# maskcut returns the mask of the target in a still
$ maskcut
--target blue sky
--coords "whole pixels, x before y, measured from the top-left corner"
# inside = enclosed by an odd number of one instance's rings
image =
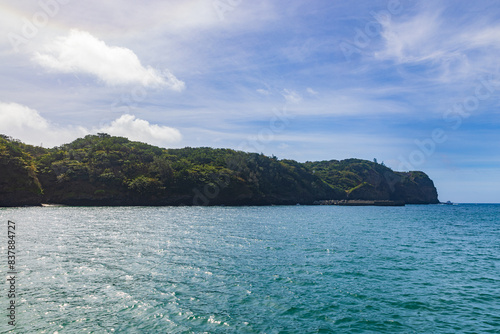
[[[124,0],[97,1],[51,0],[13,2],[0,0],[0,77],[0,132],[30,143],[50,147],[65,143],[89,133],[106,132],[165,147],[205,146],[233,148],[302,161],[359,158],[382,161],[395,170],[423,170],[435,181],[441,199],[462,202],[500,202],[500,64],[500,7],[496,1],[413,1],[399,0],[371,1],[296,1],[198,0],[137,2]]]

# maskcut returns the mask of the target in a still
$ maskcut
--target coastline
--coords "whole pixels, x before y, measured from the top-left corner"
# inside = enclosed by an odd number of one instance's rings
[[[438,205],[442,203],[405,203],[404,201],[382,200],[321,200],[310,203],[298,203],[294,204],[288,203],[280,203],[276,204],[272,203],[263,203],[257,204],[253,203],[241,204],[217,204],[197,205],[175,204],[166,204],[122,203],[113,203],[115,204],[92,202],[94,203],[76,204],[44,203],[29,205],[20,205],[0,206],[0,208],[42,207],[44,208],[65,207],[146,207],[209,207],[253,207],[276,206],[323,206],[327,205],[334,206],[368,206],[391,207],[402,207],[408,205],[429,205],[433,204]]]

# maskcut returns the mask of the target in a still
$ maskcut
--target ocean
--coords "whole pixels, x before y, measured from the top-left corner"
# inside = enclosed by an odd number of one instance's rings
[[[1,292],[0,333],[500,333],[500,205],[409,205],[401,207],[283,206],[255,207],[60,207],[0,208],[2,258],[0,262],[2,277],[7,277]],[[15,284],[11,285],[7,255],[10,239],[15,241]],[[12,299],[15,304],[15,325],[8,324]],[[8,220],[15,224],[15,238],[8,238]],[[13,285],[16,296],[7,297]]]

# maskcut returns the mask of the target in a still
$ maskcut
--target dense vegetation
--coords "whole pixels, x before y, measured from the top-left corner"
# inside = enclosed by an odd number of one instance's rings
[[[43,149],[39,149],[14,140],[4,135],[0,135],[0,205],[4,206],[21,205],[37,205],[42,199],[42,187],[36,175],[36,168],[33,155],[43,154]]]
[[[392,199],[403,200],[409,203],[437,203],[437,194],[431,180],[423,172],[397,173],[382,165],[362,160],[352,159],[347,160],[299,163],[292,160],[279,160],[275,157],[226,149],[198,148],[166,149],[105,134],[85,136],[61,147],[49,149],[27,145],[6,136],[0,137],[0,206],[34,204],[43,202],[76,205],[251,205],[311,203],[317,200],[342,199]]]
[[[340,161],[334,160],[330,161],[310,162],[306,162],[304,165],[308,170],[318,176],[332,187],[344,191],[348,199],[373,200],[392,200],[415,204],[438,203],[437,192],[431,179],[424,173],[419,171],[401,172],[395,172],[384,165],[364,160],[356,159],[348,159]]]

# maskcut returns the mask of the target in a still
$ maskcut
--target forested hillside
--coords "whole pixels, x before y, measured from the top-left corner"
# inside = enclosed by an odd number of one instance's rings
[[[364,160],[356,159],[347,159],[340,161],[334,160],[330,161],[312,162],[306,162],[304,165],[308,170],[318,176],[332,187],[345,192],[347,199],[374,200],[384,200],[403,201],[408,204],[433,204],[438,203],[438,198],[436,189],[431,179],[424,173],[419,171],[401,172],[395,172],[384,165]]]
[[[90,135],[59,147],[48,149],[27,145],[6,136],[0,137],[0,206],[31,205],[42,203],[52,203],[74,205],[231,205],[310,204],[319,200],[364,199],[385,200],[400,200],[409,203],[437,203],[437,193],[431,180],[423,172],[397,173],[382,165],[367,161],[356,159],[301,163],[291,160],[283,160],[254,153],[248,153],[227,149],[199,148],[167,149],[104,134]]]
[[[42,200],[42,187],[37,177],[35,163],[33,155],[43,154],[45,150],[22,144],[21,142],[15,141],[6,136],[0,135],[0,206],[38,205]]]

